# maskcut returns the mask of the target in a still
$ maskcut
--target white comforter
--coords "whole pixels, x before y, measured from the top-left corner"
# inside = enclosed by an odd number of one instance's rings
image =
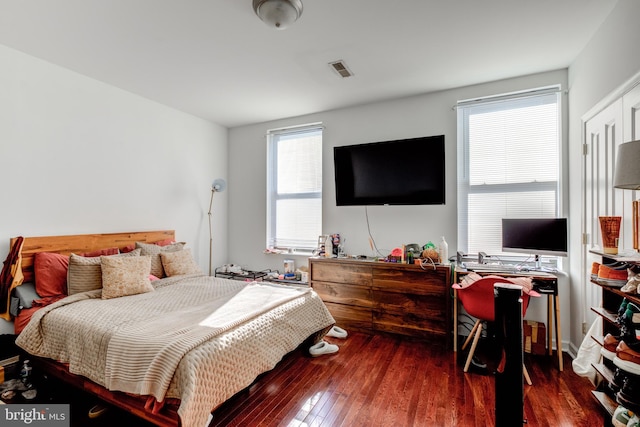
[[[204,426],[211,410],[248,385],[261,373],[272,369],[281,358],[313,334],[333,324],[334,320],[316,293],[309,289],[267,284],[248,283],[205,276],[182,276],[154,281],[155,292],[106,300],[100,298],[101,291],[92,291],[70,296],[38,311],[15,342],[31,354],[68,363],[70,372],[84,376],[109,389],[154,396],[159,402],[165,398],[180,398],[181,402],[178,412],[183,426]]]

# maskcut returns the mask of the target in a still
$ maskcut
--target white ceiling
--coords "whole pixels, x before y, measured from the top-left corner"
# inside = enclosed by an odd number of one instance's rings
[[[305,0],[302,17],[287,30],[271,30],[254,15],[251,0],[0,0],[0,43],[4,45],[216,123],[230,127],[282,118],[568,67],[610,13],[617,0]],[[343,59],[355,76],[341,80],[327,63]]]

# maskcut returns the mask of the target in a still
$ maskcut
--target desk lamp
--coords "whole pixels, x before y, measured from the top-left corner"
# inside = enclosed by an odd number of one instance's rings
[[[614,180],[614,187],[622,189],[640,190],[640,139],[622,144],[618,147]],[[638,237],[639,211],[640,201],[634,200],[632,206],[632,224],[633,248],[637,251],[639,247]]]

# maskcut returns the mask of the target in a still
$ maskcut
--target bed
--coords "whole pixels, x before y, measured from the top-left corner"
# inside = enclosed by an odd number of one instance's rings
[[[176,243],[173,230],[164,231],[40,237],[25,237],[22,246],[22,271],[25,283],[35,281],[34,260],[38,253],[70,255],[67,280],[70,292],[73,281],[75,290],[71,295],[55,299],[33,312],[30,320],[15,342],[31,355],[39,366],[50,374],[63,379],[160,426],[205,426],[212,411],[233,395],[250,385],[258,375],[273,368],[285,355],[303,344],[309,346],[319,341],[335,322],[317,294],[309,288],[258,282],[244,282],[207,276],[193,269],[194,265],[186,246]],[[102,288],[82,288],[75,277],[74,262],[88,262],[89,258],[80,260],[76,254],[96,253],[114,246],[126,254],[98,256],[101,267]],[[135,283],[143,283],[145,291],[112,295],[114,282],[132,280],[128,276],[136,276]],[[179,258],[190,264],[190,269],[170,267],[168,262]],[[158,259],[165,268],[162,274],[151,274]],[[136,253],[141,247],[152,251],[151,255]]]

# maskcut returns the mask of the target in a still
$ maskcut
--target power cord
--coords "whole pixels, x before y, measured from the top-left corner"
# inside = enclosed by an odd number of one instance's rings
[[[428,269],[424,266],[431,265],[433,270],[436,270],[437,268],[436,263],[430,258],[422,258],[424,259],[420,259],[420,266],[423,270],[427,270]]]
[[[371,248],[377,256],[382,257],[384,257],[383,256],[379,250],[372,235],[371,230],[368,213],[368,206],[365,206],[365,213],[367,228]]]

